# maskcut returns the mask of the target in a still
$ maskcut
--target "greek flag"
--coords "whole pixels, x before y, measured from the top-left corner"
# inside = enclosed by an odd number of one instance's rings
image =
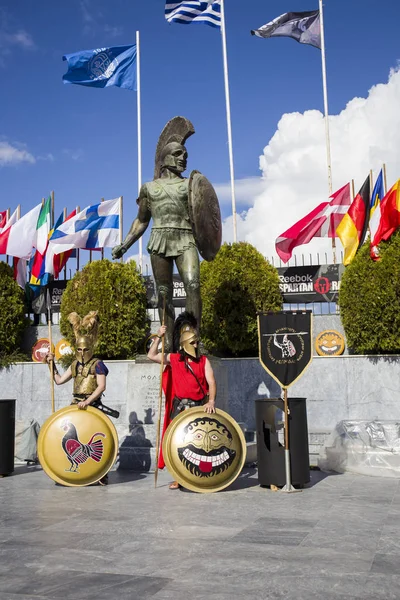
[[[66,60],[68,64],[68,71],[63,77],[63,82],[68,83],[94,87],[102,87],[115,86],[135,91],[137,90],[136,71],[136,62],[137,52],[136,45],[129,45],[80,51],[75,53],[63,56],[63,60]]]
[[[175,22],[184,24],[188,24],[194,22],[201,22],[217,28],[221,28],[221,0],[184,0],[179,2],[167,2],[165,8],[165,17],[168,22]]]
[[[54,254],[58,254],[74,248],[89,249],[108,247],[112,247],[119,243],[120,203],[120,199],[118,198],[93,205],[88,207],[73,217],[61,224],[53,233],[49,241],[51,245]]]

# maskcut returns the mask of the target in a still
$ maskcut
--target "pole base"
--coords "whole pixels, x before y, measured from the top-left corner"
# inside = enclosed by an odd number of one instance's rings
[[[299,489],[295,489],[291,484],[287,484],[282,488],[281,487],[280,492],[293,493],[301,492],[303,490]]]

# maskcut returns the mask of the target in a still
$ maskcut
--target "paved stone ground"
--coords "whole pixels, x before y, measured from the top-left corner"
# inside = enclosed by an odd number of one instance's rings
[[[21,467],[11,476],[0,480],[0,600],[45,599],[187,600],[282,599],[400,599],[400,493],[399,480],[372,478],[347,474],[326,476],[313,470],[311,485],[300,493],[292,494],[275,493],[259,487],[255,470],[246,470],[230,489],[216,494],[199,494],[167,490],[168,473],[160,473],[159,486],[155,491],[153,474],[142,475],[111,473],[109,487],[69,488],[57,486],[38,468]]]

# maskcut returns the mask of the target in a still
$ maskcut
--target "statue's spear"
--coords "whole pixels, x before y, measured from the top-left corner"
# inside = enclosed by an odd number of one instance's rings
[[[52,325],[51,304],[51,300],[50,295],[49,288],[47,288],[46,296],[47,312],[48,326],[49,348],[49,352],[52,353]],[[49,364],[50,368],[51,397],[52,414],[55,412],[54,384],[54,363],[52,359]]]
[[[162,337],[161,361],[160,368],[160,382],[159,395],[158,418],[157,422],[156,443],[155,472],[155,487],[157,487],[158,471],[158,467],[160,444],[160,435],[161,421],[162,399],[162,384],[164,364],[165,338],[165,334]],[[165,326],[165,321],[166,299],[164,295],[163,302],[163,308],[162,325]]]

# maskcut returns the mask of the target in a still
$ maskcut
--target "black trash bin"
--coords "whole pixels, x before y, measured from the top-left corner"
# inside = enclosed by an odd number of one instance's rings
[[[282,399],[270,398],[270,399],[256,399],[257,454],[258,458],[258,478],[260,485],[270,486],[268,485],[284,486],[286,482],[284,438],[284,403]],[[308,435],[306,404],[306,398],[288,398],[289,413],[289,441],[291,472],[291,484],[301,486],[310,481]]]
[[[15,430],[15,399],[0,399],[0,475],[8,475],[14,471]]]

